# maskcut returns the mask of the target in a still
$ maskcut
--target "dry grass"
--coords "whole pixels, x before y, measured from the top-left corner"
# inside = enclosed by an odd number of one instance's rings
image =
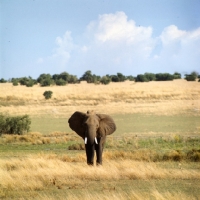
[[[185,112],[189,110],[199,113],[200,107],[200,84],[197,82],[188,82],[184,80],[174,80],[176,81],[161,82],[137,83],[128,81],[123,83],[112,83],[108,85],[97,85],[84,83],[78,84],[72,84],[65,86],[57,87],[59,86],[45,87],[34,86],[31,89],[24,86],[14,86],[8,83],[0,85],[1,112],[8,112],[11,114],[24,114],[24,113],[32,115],[45,114],[49,114],[61,116],[72,112],[75,110],[88,110],[88,107],[96,110],[100,112],[107,112],[109,109],[109,113],[128,113],[145,112],[152,113],[150,112],[168,114],[170,109],[170,114],[181,112]],[[42,94],[47,90],[51,90],[53,92],[53,96],[51,100],[45,100]]]
[[[1,138],[0,139],[0,144],[23,144],[23,143],[35,145],[36,144],[50,144],[65,143],[69,141],[79,140],[80,138],[73,133],[57,132],[53,132],[47,135],[42,134],[38,132],[30,132],[30,133],[22,135],[15,135],[3,134]]]
[[[90,167],[81,161],[82,157],[79,158],[80,162],[69,162],[58,156],[49,154],[47,155],[42,154],[35,156],[30,156],[26,158],[13,158],[0,160],[0,189],[2,192],[0,196],[5,198],[9,191],[24,191],[28,192],[33,191],[41,191],[54,188],[59,189],[83,189],[87,191],[83,194],[83,199],[90,199],[92,194],[87,192],[89,192],[90,184],[98,184],[111,181],[115,182],[133,180],[143,180],[147,181],[156,180],[183,180],[183,179],[200,181],[200,173],[199,169],[183,169],[173,167],[163,168],[155,163],[147,162],[139,162],[130,160],[112,161],[107,162],[101,167]],[[122,191],[122,190],[115,188],[115,185],[106,186],[100,185],[100,189],[113,191],[107,196],[103,193],[94,196],[98,199],[106,199],[109,197],[117,197],[117,199],[127,199],[127,194]],[[150,194],[156,198],[154,199],[164,199],[168,197],[171,199],[181,199],[190,199],[182,193],[174,194],[167,192],[161,193],[152,188],[152,193]],[[144,196],[131,190],[130,193],[132,199],[143,199]],[[42,199],[55,199],[50,195],[44,195],[39,198]],[[72,195],[72,193],[69,199],[78,199],[80,194]]]

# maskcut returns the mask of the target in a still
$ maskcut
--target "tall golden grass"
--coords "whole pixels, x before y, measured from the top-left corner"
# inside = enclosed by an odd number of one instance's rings
[[[155,180],[181,180],[185,179],[190,180],[200,180],[200,172],[198,169],[176,168],[172,167],[168,168],[164,168],[155,163],[149,162],[140,162],[129,160],[113,161],[105,162],[102,167],[91,167],[86,165],[83,161],[81,162],[82,157],[80,158],[80,162],[69,162],[63,159],[63,157],[59,157],[53,154],[39,154],[34,156],[30,154],[28,157],[22,158],[0,159],[0,191],[1,189],[0,197],[5,197],[7,192],[15,190],[18,191],[43,191],[54,188],[59,189],[73,189],[75,188],[80,189],[85,189],[84,199],[92,197],[89,184],[95,184],[95,185],[101,182],[135,180],[144,180],[148,181]],[[119,199],[127,199],[127,194],[120,190],[116,190],[115,185],[103,187],[101,184],[99,189],[105,189],[113,191],[106,197],[104,193],[96,195],[97,199],[107,199],[107,197],[113,197],[115,196]],[[174,199],[181,199],[181,197],[188,199],[184,194],[172,194],[168,192],[162,194],[154,189],[151,194],[157,199],[164,199],[167,197]],[[133,199],[142,199],[145,197],[131,189],[130,194]],[[45,199],[52,197],[49,195],[45,195],[40,199]],[[76,199],[80,196],[71,195],[70,199]]]
[[[121,113],[150,112],[168,114],[170,109],[170,113],[182,112],[192,110],[195,112],[199,112],[200,108],[200,84],[197,82],[188,82],[184,80],[173,80],[175,81],[159,82],[137,83],[128,81],[121,83],[111,83],[108,85],[97,85],[84,83],[78,84],[70,84],[66,86],[59,86],[43,87],[35,86],[31,88],[23,86],[14,86],[9,83],[0,84],[0,88],[1,112],[8,112],[12,114],[22,114],[26,113],[31,115],[44,114],[61,115],[72,112],[77,109],[82,110],[87,110],[89,108],[94,109],[100,112],[105,112],[109,110],[109,113]],[[53,97],[49,100],[45,100],[43,94],[47,90],[51,90],[53,93]]]

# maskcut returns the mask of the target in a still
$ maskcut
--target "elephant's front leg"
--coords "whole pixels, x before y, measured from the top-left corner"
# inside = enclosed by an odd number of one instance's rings
[[[102,165],[102,157],[103,149],[105,141],[106,138],[104,137],[99,138],[97,139],[98,143],[99,144],[95,144],[96,153],[97,159],[96,161],[97,165]]]
[[[86,153],[87,159],[87,164],[89,165],[93,165],[94,163],[94,155],[95,145],[94,144],[90,145],[92,144],[85,144]]]

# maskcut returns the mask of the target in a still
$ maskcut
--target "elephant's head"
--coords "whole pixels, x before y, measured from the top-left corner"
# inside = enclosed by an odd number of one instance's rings
[[[85,144],[89,144],[93,145],[95,141],[97,144],[97,138],[100,138],[113,133],[116,129],[116,126],[113,120],[110,116],[103,114],[97,114],[93,111],[87,111],[87,113],[83,113],[78,111],[72,115],[68,121],[69,123],[70,128],[73,130],[80,136],[85,140]]]

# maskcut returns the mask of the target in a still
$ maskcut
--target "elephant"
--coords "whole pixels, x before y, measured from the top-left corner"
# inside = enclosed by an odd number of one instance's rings
[[[90,165],[94,165],[94,153],[96,149],[96,158],[97,156],[96,164],[98,165],[102,165],[102,156],[104,145],[106,140],[106,136],[112,134],[116,129],[116,125],[114,121],[109,115],[103,114],[96,114],[93,110],[91,111],[87,111],[87,113],[85,113],[77,111],[72,114],[68,121],[69,125],[70,128],[74,131],[81,137],[82,137],[85,143],[85,147],[87,160],[87,164]]]

